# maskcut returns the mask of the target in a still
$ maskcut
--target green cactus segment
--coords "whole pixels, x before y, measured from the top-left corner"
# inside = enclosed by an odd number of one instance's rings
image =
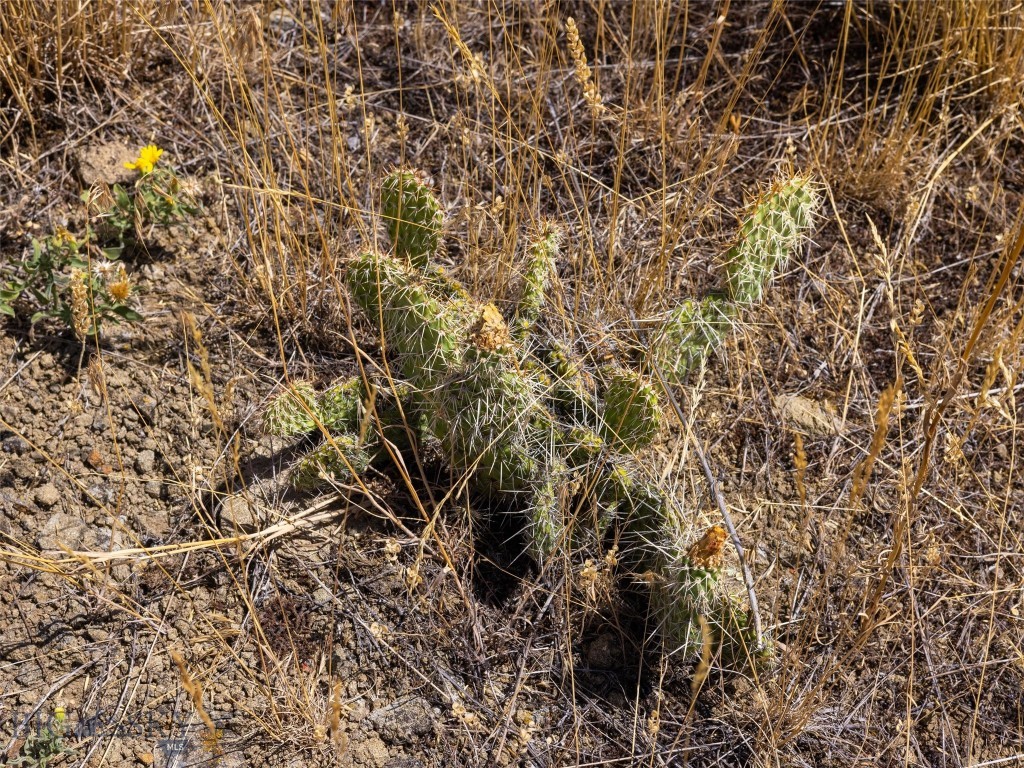
[[[372,458],[365,446],[360,445],[356,436],[348,434],[336,435],[305,455],[293,468],[291,474],[292,485],[299,490],[310,490],[331,481],[346,482],[361,474],[369,467]]]
[[[443,225],[443,211],[435,196],[414,171],[399,169],[391,173],[384,179],[381,190],[381,208],[396,255],[418,269],[423,269],[437,250]]]
[[[362,405],[366,398],[361,377],[336,380],[321,393],[317,400],[317,415],[325,429],[329,431],[354,431],[358,429]]]
[[[689,656],[699,653],[703,645],[704,637],[698,616],[704,618],[713,630],[718,623],[721,601],[716,594],[722,567],[722,548],[726,539],[726,531],[720,526],[712,526],[701,539],[685,550],[679,544],[681,540],[678,527],[670,519],[666,521],[660,537],[660,554],[663,560],[661,571],[662,580],[655,588],[655,602],[661,616],[663,637],[671,650]]]
[[[749,216],[742,224],[737,242],[726,256],[729,295],[737,304],[746,305],[760,303],[767,285],[776,269],[783,267],[804,233],[812,224],[819,203],[817,191],[808,177],[798,176],[791,179],[775,183],[754,205]]]
[[[718,297],[711,296],[699,301],[686,300],[672,311],[664,323],[660,335],[651,348],[650,359],[670,384],[681,385],[692,370],[700,368],[711,352],[722,344],[732,327],[733,304]]]
[[[290,388],[276,395],[267,406],[263,414],[263,429],[266,434],[289,437],[307,434],[317,428],[313,415],[318,413],[317,392],[310,382],[297,382]]]
[[[547,398],[557,413],[573,423],[596,426],[598,422],[595,395],[596,385],[592,377],[583,370],[573,356],[571,348],[559,342],[552,342],[541,356],[551,380]]]
[[[528,260],[522,293],[511,332],[512,337],[520,344],[524,343],[533,330],[544,306],[551,277],[555,270],[556,260],[561,241],[561,231],[552,226],[546,224],[540,236],[529,246],[527,254]]]
[[[603,395],[604,408],[601,435],[607,444],[614,450],[625,453],[631,452],[650,444],[661,425],[661,410],[657,391],[653,384],[633,371],[617,368],[607,372]]]
[[[476,467],[475,478],[479,487],[489,493],[532,491],[539,472],[544,447],[550,444],[551,419],[540,404],[540,394],[534,381],[522,375],[514,366],[514,359],[508,351],[484,349],[474,344],[467,350],[464,364],[437,393],[442,416],[436,431],[454,466],[466,469]]]
[[[563,463],[557,461],[548,467],[545,480],[537,487],[529,514],[529,552],[535,561],[542,564],[546,562],[561,548],[566,544],[566,532],[561,500],[561,492],[567,481],[570,469]]]
[[[429,265],[422,270],[422,277],[429,291],[442,301],[466,304],[472,304],[473,300],[469,293],[461,283],[450,276],[442,266]]]
[[[444,375],[459,363],[461,346],[459,340],[463,320],[457,307],[435,299],[410,270],[396,260],[368,251],[356,258],[348,270],[348,284],[354,298],[371,319],[381,323],[385,341],[400,360],[403,375],[422,391],[435,387]]]
[[[586,427],[575,426],[570,428],[557,430],[554,434],[556,455],[562,457],[571,468],[581,468],[588,465],[598,458],[605,449],[605,443],[598,434]]]

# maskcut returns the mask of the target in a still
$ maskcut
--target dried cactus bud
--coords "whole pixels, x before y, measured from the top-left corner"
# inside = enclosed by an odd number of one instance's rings
[[[704,535],[687,550],[686,556],[689,560],[691,567],[706,570],[716,570],[721,568],[723,563],[723,547],[728,535],[725,528],[720,525],[714,525],[706,531]]]
[[[508,327],[498,309],[492,304],[486,304],[481,309],[476,321],[471,329],[470,342],[481,350],[492,352],[508,348],[511,343]]]

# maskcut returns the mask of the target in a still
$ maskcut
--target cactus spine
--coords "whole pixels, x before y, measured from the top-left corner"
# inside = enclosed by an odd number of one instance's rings
[[[699,540],[683,552],[674,549],[670,542],[678,540],[678,527],[672,519],[665,521],[668,543],[663,550],[662,581],[657,587],[657,600],[662,616],[662,632],[666,642],[673,651],[678,651],[687,656],[699,651],[703,643],[703,635],[698,616],[704,619],[710,624],[716,624],[717,601],[715,591],[721,575],[723,560],[722,552],[727,536],[724,527],[716,525],[709,528]]]
[[[537,238],[527,249],[527,270],[524,276],[524,284],[511,334],[517,343],[523,344],[532,332],[543,308],[551,276],[555,270],[555,259],[560,248],[561,234],[560,230],[550,224],[546,224]]]
[[[333,437],[306,454],[293,468],[291,474],[292,485],[299,490],[307,490],[315,487],[326,481],[348,481],[364,472],[370,465],[371,457],[368,451],[360,445],[355,435],[343,434]]]
[[[279,436],[296,436],[310,432],[316,428],[314,416],[317,412],[317,394],[312,384],[308,382],[296,382],[292,388],[282,392],[272,399],[263,413],[263,429],[268,434]]]
[[[784,267],[792,251],[799,243],[803,234],[811,225],[818,206],[818,195],[808,176],[797,176],[787,180],[777,182],[756,201],[750,214],[742,224],[737,242],[726,256],[727,282],[731,299],[739,305],[750,305],[760,303],[767,286],[776,269]]]
[[[652,441],[661,426],[661,409],[657,391],[651,383],[635,372],[620,368],[609,371],[603,395],[604,411],[601,433],[605,442],[620,452],[644,447]]]

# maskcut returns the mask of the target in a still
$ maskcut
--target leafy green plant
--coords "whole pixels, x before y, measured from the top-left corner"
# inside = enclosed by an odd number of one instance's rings
[[[119,184],[87,191],[82,197],[89,208],[98,241],[106,247],[107,255],[119,255],[121,250],[142,240],[141,234],[153,227],[167,228],[197,213],[200,207],[194,196],[187,190],[172,167],[158,164],[165,151],[153,145],[140,148],[138,159],[124,164],[127,168],[139,171],[135,184],[127,188]]]
[[[75,750],[65,745],[63,740],[65,732],[66,716],[63,708],[58,706],[50,724],[29,728],[25,736],[25,740],[17,755],[8,759],[7,765],[22,768],[46,768],[61,756],[74,754]]]
[[[58,229],[55,233],[32,241],[28,255],[6,277],[0,293],[0,313],[15,317],[22,306],[32,308],[30,323],[35,323],[46,318],[59,319],[80,338],[97,334],[103,321],[137,321],[142,318],[130,305],[132,286],[123,263],[91,248],[90,238],[78,239],[65,229]]]
[[[565,550],[580,558],[602,543],[610,528],[629,549],[623,559],[639,570],[653,573],[654,600],[667,644],[688,654],[700,648],[709,626],[720,642],[747,642],[750,633],[724,629],[747,626],[735,604],[717,592],[724,532],[716,527],[691,548],[685,545],[687,527],[669,499],[641,479],[635,456],[654,441],[662,425],[661,392],[648,377],[621,364],[605,365],[592,370],[572,353],[572,345],[553,338],[539,326],[560,243],[559,229],[547,224],[528,246],[523,293],[514,317],[508,322],[493,304],[480,302],[430,262],[438,246],[443,215],[438,202],[416,173],[398,169],[383,182],[384,207],[394,244],[390,254],[369,250],[354,256],[347,269],[347,284],[352,298],[380,331],[391,376],[377,381],[355,378],[336,382],[321,393],[302,382],[274,398],[265,412],[265,429],[273,434],[304,435],[319,428],[329,438],[300,460],[291,474],[296,487],[312,488],[320,481],[349,480],[383,455],[382,440],[415,431],[414,439],[404,445],[435,443],[456,472],[471,481],[480,493],[522,510],[531,554],[542,562]],[[770,277],[809,226],[817,196],[809,180],[798,178],[774,188],[755,203],[727,263],[730,295],[684,304],[685,313],[670,312],[647,363],[668,371],[676,382],[721,342],[741,307],[759,300]],[[591,527],[573,518],[565,501],[582,492],[591,494],[598,510]],[[394,379],[403,383],[393,392],[388,385]]]
[[[34,239],[23,261],[4,269],[0,286],[0,313],[15,317],[23,311],[30,311],[31,324],[47,318],[59,319],[80,339],[98,334],[103,322],[139,321],[143,318],[132,306],[133,287],[121,258],[126,246],[137,242],[138,233],[154,227],[167,227],[198,211],[198,203],[186,190],[172,168],[157,165],[164,151],[153,145],[141,148],[137,159],[124,165],[140,173],[134,185],[126,189],[120,185],[88,191],[82,195],[90,218],[83,235],[77,236],[62,228],[41,239]]]

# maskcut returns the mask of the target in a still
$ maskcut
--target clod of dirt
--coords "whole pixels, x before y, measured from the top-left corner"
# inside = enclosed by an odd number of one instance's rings
[[[820,403],[814,400],[798,395],[780,395],[775,396],[775,405],[784,421],[789,422],[806,433],[812,435],[834,435],[840,432],[841,424],[840,420],[835,414],[832,406],[828,403]]]
[[[59,502],[61,497],[57,488],[51,483],[47,483],[37,489],[35,493],[35,502],[45,509],[51,508]]]
[[[90,187],[95,184],[123,184],[130,183],[135,177],[135,171],[124,167],[124,163],[133,161],[137,153],[125,143],[116,141],[107,143],[88,145],[79,150],[77,156],[79,172],[83,184]]]
[[[588,666],[595,669],[616,669],[621,667],[623,663],[622,645],[617,635],[611,632],[604,632],[597,637],[586,647],[585,659]]]
[[[374,712],[369,719],[387,744],[410,744],[418,738],[431,734],[434,730],[433,713],[428,703],[423,698],[415,697],[400,701]]]

